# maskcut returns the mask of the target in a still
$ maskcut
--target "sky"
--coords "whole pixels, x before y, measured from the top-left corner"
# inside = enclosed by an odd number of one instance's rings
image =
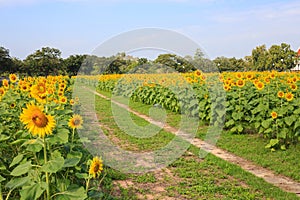
[[[47,46],[59,49],[62,53],[63,58],[76,54],[90,54],[100,45],[117,36],[137,29],[151,28],[166,29],[183,35],[189,38],[199,45],[209,58],[213,59],[219,56],[242,58],[247,55],[251,55],[251,51],[257,46],[265,44],[268,49],[271,45],[285,43],[290,44],[292,49],[296,51],[300,46],[300,0],[287,0],[283,1],[275,0],[158,0],[0,0],[0,16],[1,20],[0,45],[8,49],[12,57],[23,59],[37,50]]]

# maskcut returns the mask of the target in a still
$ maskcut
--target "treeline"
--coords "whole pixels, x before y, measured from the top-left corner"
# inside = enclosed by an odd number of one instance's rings
[[[203,72],[226,71],[248,71],[253,70],[257,71],[274,70],[281,71],[288,70],[294,67],[298,60],[297,53],[287,44],[283,43],[279,45],[272,45],[268,50],[265,44],[257,47],[252,50],[252,54],[243,58],[234,58],[218,57],[213,60],[208,59],[200,49],[197,49],[194,56],[188,56],[182,57],[172,54],[161,54],[154,61],[143,58],[137,58],[121,53],[107,57],[100,57],[93,55],[72,55],[64,59],[61,56],[61,50],[48,47],[44,47],[27,56],[24,60],[9,56],[9,50],[0,46],[0,72],[2,76],[11,73],[16,73],[20,76],[28,76],[67,75],[72,76],[77,75],[78,71],[83,74],[109,74],[116,73],[120,74],[125,73],[161,73],[173,71],[184,72],[193,71],[200,68]]]

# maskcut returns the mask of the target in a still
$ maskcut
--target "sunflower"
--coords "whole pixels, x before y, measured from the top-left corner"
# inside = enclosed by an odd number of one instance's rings
[[[82,126],[83,120],[81,116],[77,114],[75,114],[75,116],[74,114],[70,120],[69,119],[68,126],[73,129],[77,128],[81,128]]]
[[[102,159],[98,157],[94,157],[90,166],[89,170],[89,174],[93,176],[95,179],[96,177],[96,176],[100,174],[103,169],[103,163]]]
[[[47,90],[46,85],[43,81],[38,81],[40,82],[33,86],[32,85],[31,92],[31,96],[37,100],[38,102],[42,103],[46,103]]]
[[[276,119],[278,115],[275,111],[272,111],[271,113],[271,117],[274,119]]]
[[[72,104],[72,107],[75,103],[74,99],[71,99],[69,102],[71,106]]]
[[[292,101],[294,97],[295,96],[291,93],[290,92],[286,93],[285,97],[287,101]]]
[[[12,109],[16,107],[16,104],[15,103],[11,103],[10,106],[11,110]]]
[[[293,91],[297,90],[297,85],[295,84],[291,84],[290,87]]]
[[[236,78],[240,79],[243,78],[243,74],[241,72],[237,72],[236,74]]]
[[[257,85],[255,85],[258,90],[262,90],[264,87],[264,83],[259,81],[255,84]]]
[[[9,88],[9,83],[7,79],[3,79],[2,82],[3,87],[7,89]]]
[[[199,77],[203,74],[202,73],[200,70],[196,70],[194,74],[195,74],[195,76]]]
[[[42,108],[31,103],[32,104],[27,104],[27,108],[23,108],[23,112],[21,113],[20,118],[21,121],[32,134],[34,136],[39,136],[40,138],[44,138],[46,134],[47,135],[53,134],[52,133],[53,129],[55,126],[55,122],[54,117],[50,115],[46,115],[43,111],[43,108]]]
[[[225,84],[223,88],[224,88],[225,91],[229,91],[231,89],[230,85]]]
[[[17,81],[17,77],[16,74],[10,74],[9,76],[10,82],[15,83]]]
[[[277,95],[279,98],[283,98],[285,95],[283,91],[278,91]]]
[[[5,95],[5,89],[2,87],[0,87],[0,97]]]
[[[67,97],[63,96],[60,96],[59,98],[59,102],[62,104],[66,104],[67,102]]]
[[[241,79],[239,79],[236,83],[237,86],[240,87],[244,87],[245,83],[245,81]]]

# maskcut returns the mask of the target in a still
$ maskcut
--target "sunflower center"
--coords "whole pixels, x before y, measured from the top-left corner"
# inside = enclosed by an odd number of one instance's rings
[[[94,173],[97,173],[99,171],[100,167],[101,166],[97,163],[96,165],[95,163],[94,169]]]
[[[42,128],[46,126],[48,122],[48,120],[45,114],[41,112],[37,111],[34,114],[33,112],[32,119],[33,123],[38,127]]]
[[[74,119],[73,122],[75,126],[80,125],[80,119]]]

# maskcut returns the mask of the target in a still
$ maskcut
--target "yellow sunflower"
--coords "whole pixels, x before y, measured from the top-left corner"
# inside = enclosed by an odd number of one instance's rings
[[[273,111],[271,113],[271,117],[274,119],[276,119],[278,115],[277,112]]]
[[[9,83],[7,79],[3,79],[2,82],[3,87],[7,89],[9,88]]]
[[[257,85],[255,85],[258,90],[262,90],[264,87],[264,83],[259,81],[255,84]]]
[[[236,85],[239,87],[244,87],[245,83],[245,81],[241,79],[239,79],[238,81],[237,79]]]
[[[21,121],[32,134],[34,136],[39,136],[40,138],[44,138],[46,134],[47,135],[48,135],[52,134],[53,128],[54,128],[56,123],[53,116],[49,115],[47,115],[43,112],[43,108],[42,108],[31,103],[32,104],[27,104],[27,108],[23,108],[23,112],[21,113],[20,118]]]
[[[285,97],[287,101],[292,101],[294,97],[295,96],[291,93],[290,92],[286,93]]]
[[[95,179],[97,175],[100,175],[101,171],[102,173],[103,167],[103,163],[102,159],[98,157],[94,157],[90,166],[89,170],[89,174],[93,176]]]
[[[290,88],[294,91],[297,90],[297,85],[295,84],[290,84]]]
[[[5,89],[2,87],[0,87],[0,96],[4,96],[5,92]]]
[[[10,74],[9,76],[10,82],[15,83],[17,81],[17,77],[16,74]]]
[[[59,102],[62,104],[66,104],[67,102],[67,97],[63,96],[60,96],[59,98]]]
[[[73,129],[77,128],[81,128],[83,123],[83,120],[81,116],[77,114],[73,115],[73,117],[69,120],[68,125],[68,126]]]
[[[74,99],[71,99],[69,102],[71,106],[72,104],[72,107],[75,103]]]
[[[283,91],[278,91],[277,95],[279,98],[283,98],[285,95]]]
[[[40,81],[40,82],[33,86],[32,85],[31,92],[31,96],[37,100],[38,102],[42,103],[46,103],[47,90],[46,85],[44,82]]]
[[[225,91],[229,91],[231,89],[230,85],[225,84],[223,87]]]

